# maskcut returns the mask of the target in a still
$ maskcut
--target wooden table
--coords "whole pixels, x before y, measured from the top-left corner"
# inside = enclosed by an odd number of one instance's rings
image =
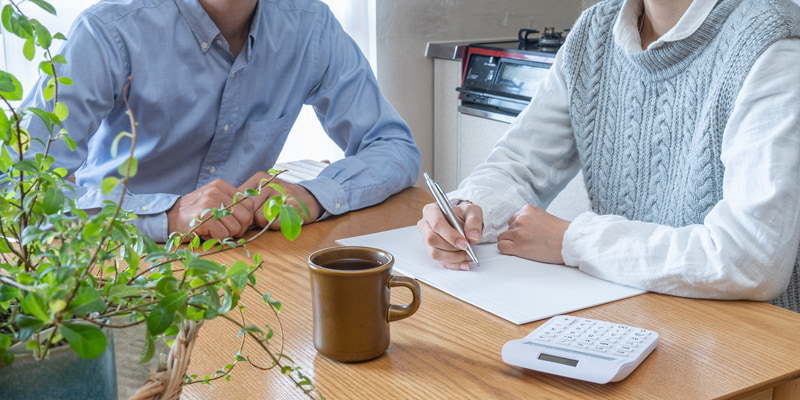
[[[391,324],[392,341],[387,353],[377,359],[363,363],[349,364],[334,362],[316,354],[312,341],[312,315],[306,259],[313,250],[333,246],[336,239],[412,225],[420,218],[422,205],[432,201],[427,192],[415,187],[390,198],[381,205],[305,226],[299,238],[291,243],[277,233],[270,233],[249,248],[263,255],[268,266],[261,272],[257,287],[282,302],[281,320],[286,337],[285,350],[317,385],[320,393],[329,399],[747,399],[800,399],[800,315],[762,302],[693,300],[649,293],[580,311],[573,315],[617,322],[653,330],[661,335],[659,346],[629,377],[618,383],[599,385],[530,371],[504,364],[499,352],[506,341],[523,337],[544,321],[517,326],[423,284],[422,305],[414,316]],[[231,381],[214,382],[214,389],[196,384],[185,387],[182,399],[283,399],[306,398],[287,378],[276,371],[262,371],[243,363],[235,368]],[[238,348],[234,330],[223,320],[205,323],[191,358],[189,373],[210,374],[231,361]],[[259,325],[276,322],[254,292],[242,300],[248,306],[248,317]],[[243,353],[262,365],[268,365],[267,356],[253,346],[246,345]],[[221,254],[216,260],[229,264],[243,254],[236,251]],[[406,299],[403,288],[391,296],[398,304]]]

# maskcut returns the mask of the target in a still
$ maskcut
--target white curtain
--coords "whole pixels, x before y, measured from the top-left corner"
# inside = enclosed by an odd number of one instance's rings
[[[278,161],[288,161],[305,158],[334,161],[343,157],[343,153],[325,134],[312,109],[306,105],[298,119],[280,156]],[[375,24],[375,0],[321,0],[327,3],[348,33],[354,38],[370,61],[371,65],[375,68],[376,43]],[[0,69],[13,73],[20,81],[27,92],[38,76],[38,71],[22,55],[23,42],[14,36],[3,32],[0,25]],[[66,35],[72,22],[82,10],[99,0],[49,0],[56,8],[59,16],[55,17],[40,10],[30,2],[24,2],[20,5],[24,12],[38,19],[54,33],[61,32]],[[8,0],[0,0],[0,6],[8,4]]]

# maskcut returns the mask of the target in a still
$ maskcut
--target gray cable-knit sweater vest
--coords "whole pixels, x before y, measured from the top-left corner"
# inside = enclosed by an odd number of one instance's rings
[[[612,29],[622,4],[622,0],[607,0],[586,11],[573,28],[564,47],[566,77],[570,103],[570,112],[586,184],[593,211],[602,214],[615,214],[631,219],[678,227],[703,223],[704,218],[721,198],[724,167],[720,159],[722,135],[743,82],[755,61],[769,45],[780,39],[800,36],[800,9],[788,0],[720,0],[700,28],[687,38],[633,55],[615,44]],[[797,262],[788,290],[772,303],[800,312],[800,292]]]

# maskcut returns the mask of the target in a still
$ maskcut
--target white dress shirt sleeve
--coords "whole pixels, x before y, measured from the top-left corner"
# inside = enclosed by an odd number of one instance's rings
[[[785,290],[795,262],[800,241],[800,180],[798,174],[800,167],[800,91],[797,86],[800,81],[800,39],[787,39],[775,43],[758,58],[744,82],[723,136],[721,159],[725,167],[722,199],[709,213],[702,224],[676,228],[649,223],[630,221],[618,216],[583,213],[572,222],[564,237],[562,254],[566,264],[579,267],[582,271],[601,278],[657,292],[689,297],[728,299],[770,300]]]
[[[539,87],[528,106],[519,115],[496,145],[486,162],[480,165],[460,184],[458,189],[447,194],[450,199],[469,200],[483,208],[485,224],[481,242],[495,241],[497,234],[505,230],[507,219],[528,203],[545,208],[578,172],[580,166],[569,115],[567,90],[563,72],[563,55],[559,52],[546,78]]]

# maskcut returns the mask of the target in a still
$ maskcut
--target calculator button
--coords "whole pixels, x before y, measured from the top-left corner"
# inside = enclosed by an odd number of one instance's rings
[[[575,321],[575,317],[563,316],[565,317],[560,318],[560,321],[568,325],[574,322]]]
[[[628,356],[629,352],[619,349],[615,350],[614,350],[613,354],[614,354],[622,356]]]

